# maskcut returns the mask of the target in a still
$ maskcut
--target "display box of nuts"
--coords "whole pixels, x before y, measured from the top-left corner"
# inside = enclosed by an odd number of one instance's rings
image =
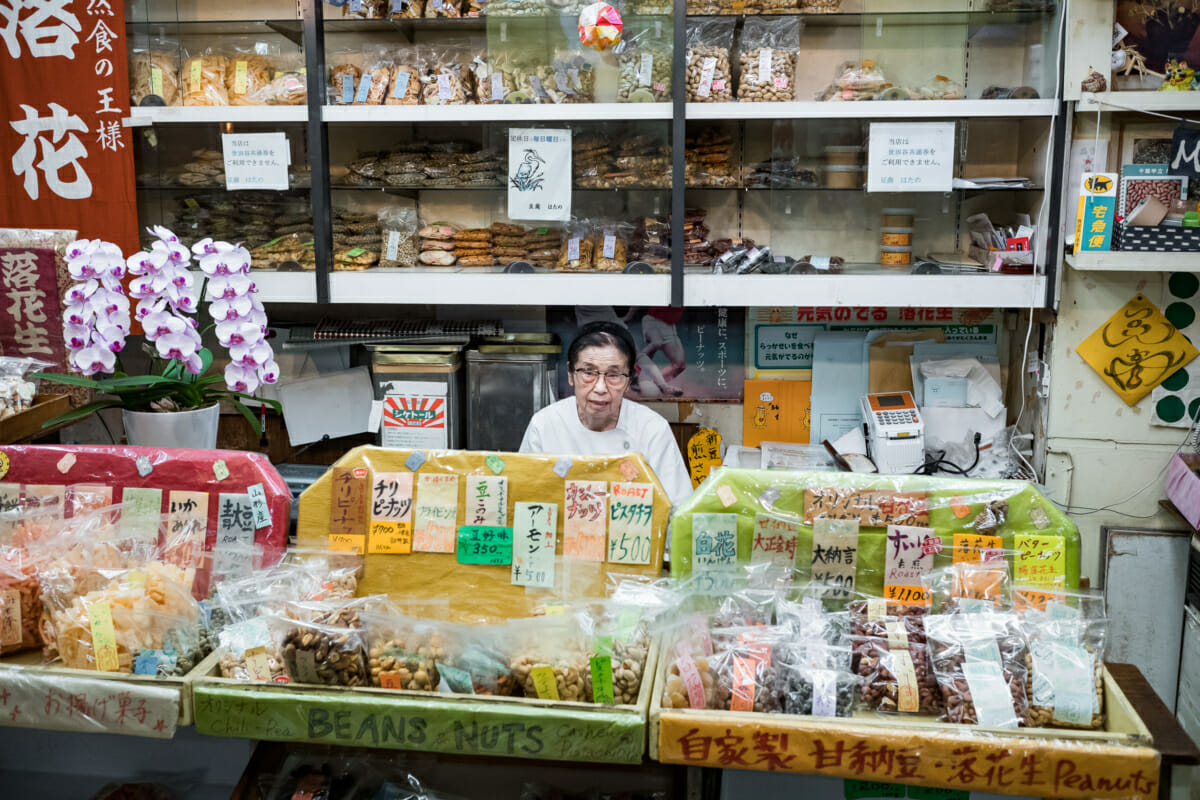
[[[60,394],[38,394],[29,408],[7,415],[0,415],[0,444],[19,443],[30,439],[41,432],[43,423],[65,413],[70,410],[70,399],[68,395]]]
[[[654,642],[645,655],[644,680],[632,681],[625,666],[643,654],[613,651],[621,660],[614,673],[617,695],[635,702],[623,705],[491,695],[450,693],[444,673],[435,692],[429,689],[436,680],[428,671],[424,680],[417,677],[424,654],[409,641],[372,641],[368,632],[364,651],[367,681],[356,684],[249,683],[220,677],[219,652],[207,659],[192,686],[196,728],[201,734],[442,753],[638,765],[644,759],[652,680],[647,679],[657,671],[658,645]],[[408,684],[416,689],[372,686],[373,666],[381,668],[394,651],[414,656]],[[398,658],[387,666],[399,676],[408,666]]]

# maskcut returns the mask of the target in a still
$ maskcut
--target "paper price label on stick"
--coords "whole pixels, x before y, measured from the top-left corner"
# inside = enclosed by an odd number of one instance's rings
[[[613,563],[650,564],[652,547],[651,525],[653,517],[653,485],[645,483],[612,483],[609,499],[608,532],[608,561]]]
[[[455,532],[457,528],[459,484],[459,476],[455,474],[420,474],[417,479],[417,488],[415,500],[415,529],[413,550],[419,552],[453,553],[455,548]]]
[[[604,481],[583,481],[567,480],[564,485],[564,528],[563,557],[600,562],[605,561],[605,531],[608,515],[608,484]]]
[[[87,606],[89,624],[92,635],[93,651],[97,670],[107,672],[116,672],[120,668],[111,607],[107,602],[96,602]]]
[[[511,584],[549,588],[554,587],[557,515],[557,504],[518,502],[514,508],[513,545]]]

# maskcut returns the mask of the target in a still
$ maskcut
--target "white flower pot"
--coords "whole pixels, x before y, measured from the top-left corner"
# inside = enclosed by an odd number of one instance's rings
[[[167,448],[216,449],[220,408],[218,403],[210,406],[198,409],[174,412],[140,412],[122,409],[122,417],[127,441],[129,445]]]

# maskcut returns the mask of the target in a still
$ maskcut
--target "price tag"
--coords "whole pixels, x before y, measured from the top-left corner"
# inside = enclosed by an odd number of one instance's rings
[[[402,98],[405,96],[410,79],[410,73],[404,70],[399,70],[396,76],[392,91],[392,96],[396,98]]]
[[[457,474],[427,474],[418,475],[415,503],[415,528],[413,549],[418,552],[430,552],[449,553],[454,552],[458,512],[459,478]]]
[[[641,86],[650,86],[652,80],[653,62],[653,55],[649,53],[642,53],[640,60],[638,74],[638,84]]]
[[[693,514],[692,521],[692,572],[700,583],[702,591],[711,594],[722,594],[733,590],[736,579],[737,557],[737,532],[738,516],[734,514]]]
[[[87,606],[90,627],[92,635],[93,652],[97,671],[116,672],[120,669],[111,608],[107,602],[96,602]]]
[[[388,236],[387,245],[385,251],[385,258],[390,261],[395,261],[398,257],[398,248],[400,241],[400,233],[397,231],[389,231]],[[373,430],[379,430],[377,425],[370,428]]]
[[[914,526],[889,525],[887,529],[887,540],[885,557],[884,598],[903,602],[901,595],[912,598],[912,602],[926,594],[922,587],[924,577],[932,570],[937,550],[934,539],[940,547],[940,539],[933,529]]]
[[[259,646],[245,651],[244,658],[248,675],[251,681],[268,682],[272,680],[270,665],[270,657],[265,646]]]
[[[439,99],[444,101],[452,99],[453,94],[451,88],[449,75],[444,73],[437,76],[438,94]]]
[[[694,709],[705,709],[707,704],[703,680],[691,656],[687,654],[682,654],[675,662],[679,669],[680,675],[683,678],[688,695],[689,706]]]
[[[457,542],[457,562],[463,564],[496,565],[508,565],[512,563],[513,529],[508,527],[490,526],[463,526],[458,529]]]
[[[822,595],[827,598],[850,599],[854,593],[858,558],[857,550],[859,529],[859,520],[843,520],[821,517],[813,521],[813,539],[810,569],[811,582],[821,587]]]
[[[653,517],[653,485],[644,483],[612,483],[609,499],[608,532],[608,561],[612,563],[650,564],[652,545],[651,525]]]
[[[771,83],[772,59],[773,52],[771,48],[760,49],[758,63],[758,83],[763,84],[767,84]]]
[[[818,669],[811,672],[813,688],[812,713],[814,716],[833,717],[837,715],[836,703],[837,695],[837,674],[828,670]]]
[[[507,494],[508,478],[501,476],[467,476],[467,488],[463,520],[472,525],[507,526]]]
[[[922,586],[888,585],[884,591],[884,599],[890,603],[906,605],[920,605],[929,606],[931,602],[931,592]]]
[[[610,233],[605,233],[603,240],[603,257],[606,258],[611,259],[615,257],[615,246],[616,240],[614,235]]]
[[[190,68],[190,92],[197,93],[201,91],[202,71],[202,58],[195,58],[191,61]]]
[[[235,66],[235,72],[234,93],[238,95],[243,95],[247,93],[248,73],[248,62],[243,60],[237,60]]]
[[[21,644],[22,638],[21,595],[19,590],[9,589],[0,594],[0,646],[8,647]]]
[[[518,502],[514,508],[513,544],[511,578],[511,584],[546,588],[554,587],[557,516],[557,504]]]
[[[557,684],[553,668],[549,666],[536,666],[531,669],[531,676],[533,680],[538,698],[545,700],[560,700],[557,688]]]
[[[615,705],[615,698],[611,659],[608,655],[598,655],[590,658],[594,702],[598,704]]]
[[[756,688],[755,675],[758,664],[757,659],[740,656],[734,656],[733,683],[731,701],[731,710],[748,712],[753,711]]]
[[[564,528],[563,557],[599,562],[605,561],[605,530],[608,517],[608,484],[604,481],[581,481],[571,480],[564,483]]]
[[[371,491],[370,523],[367,552],[381,554],[406,554],[412,551],[412,498],[413,472],[375,473],[372,478]]]
[[[905,713],[916,713],[919,709],[919,690],[914,666],[911,655],[907,650],[900,650],[891,653],[896,678],[898,685],[898,710]]]
[[[264,487],[262,483],[258,483],[247,488],[247,493],[250,500],[254,526],[256,530],[270,526],[272,521]]]
[[[151,83],[152,93],[162,98],[163,92],[163,74],[161,69],[157,67],[151,67]]]
[[[1030,535],[1015,535],[1013,541],[1017,554],[1014,558],[1014,585],[1051,589],[1064,587],[1066,582],[1065,569],[1065,542],[1062,536]]]
[[[503,75],[499,72],[493,72],[490,78],[491,88],[491,99],[494,101],[502,101],[504,98]]]
[[[580,238],[576,237],[571,237],[568,242],[568,260],[572,261],[576,261],[580,259]]]
[[[755,515],[755,528],[750,562],[752,566],[763,565],[779,580],[790,582],[795,563],[799,526],[798,522],[764,513],[760,513]]]
[[[986,535],[965,533],[955,533],[953,537],[953,560],[954,564],[963,563],[975,563],[987,560],[990,552],[1002,550],[1003,546],[1002,537]]]
[[[705,98],[710,97],[713,87],[713,78],[716,65],[717,59],[713,57],[707,57],[703,59],[700,78],[696,93],[696,97]]]
[[[963,674],[971,691],[972,699],[975,707],[979,725],[994,727],[1018,727],[1018,720],[1012,702],[1009,688],[1004,679],[1000,664],[990,661],[967,661],[962,666]]]

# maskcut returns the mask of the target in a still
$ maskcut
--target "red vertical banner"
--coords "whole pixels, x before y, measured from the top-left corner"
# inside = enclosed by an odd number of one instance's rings
[[[130,114],[127,47],[123,0],[0,0],[0,153],[0,227],[77,229],[81,238],[101,238],[117,243],[126,253],[138,249],[136,196],[134,191],[132,130],[122,124]]]

